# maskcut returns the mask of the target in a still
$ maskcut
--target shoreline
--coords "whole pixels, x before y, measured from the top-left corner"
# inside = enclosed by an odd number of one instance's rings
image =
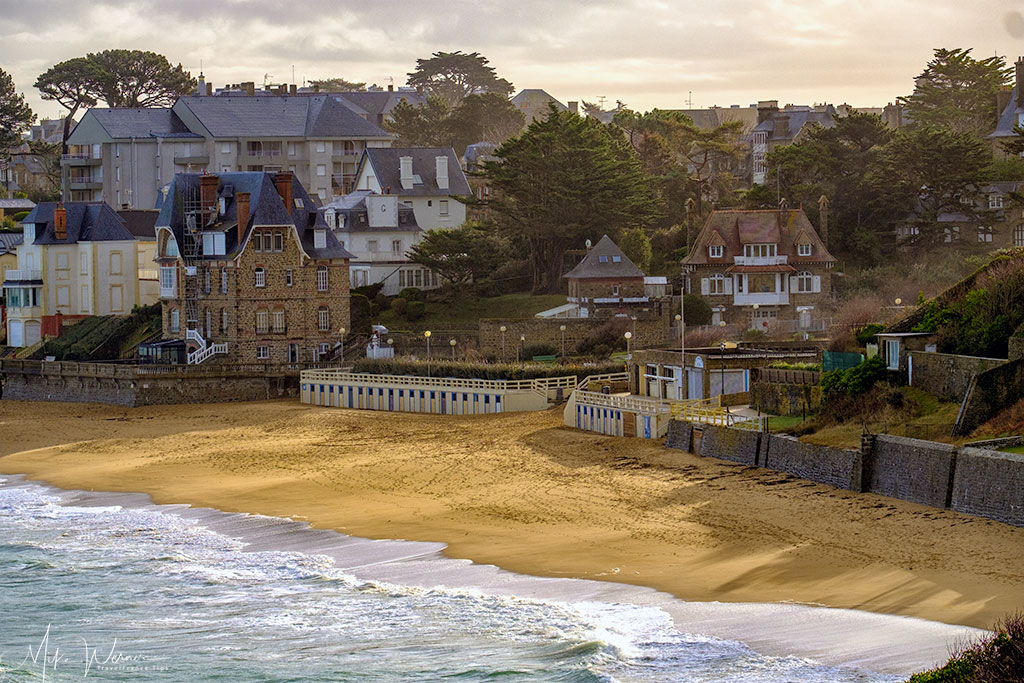
[[[367,539],[311,527],[308,523],[253,513],[234,513],[182,504],[157,504],[146,494],[63,489],[22,475],[0,475],[0,487],[36,486],[60,498],[62,504],[71,506],[152,510],[190,520],[204,528],[245,543],[243,552],[282,551],[330,557],[336,568],[357,579],[381,585],[430,590],[477,591],[481,594],[570,606],[581,603],[651,607],[667,612],[677,631],[741,643],[759,655],[806,658],[825,665],[892,675],[906,676],[944,662],[950,645],[982,635],[983,631],[915,618],[788,603],[743,603],[689,602],[647,587],[574,578],[555,578],[513,573],[499,567],[447,556],[445,544],[391,539]]]
[[[444,555],[531,576],[586,579],[652,588],[688,601],[743,605],[751,603],[823,605],[984,628],[1008,612],[1024,607],[1024,571],[1016,560],[1024,546],[1024,529],[869,494],[853,494],[783,475],[665,449],[662,445],[562,429],[558,411],[447,418],[310,407],[287,401],[136,408],[0,401],[0,473],[23,473],[61,488],[146,493],[158,504],[182,504],[290,518],[353,536],[445,543]]]

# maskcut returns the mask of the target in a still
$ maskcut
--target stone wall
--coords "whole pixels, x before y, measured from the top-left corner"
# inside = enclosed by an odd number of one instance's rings
[[[1007,407],[1024,398],[1024,360],[1018,359],[1004,364],[978,375],[973,379],[965,397],[953,433],[963,435],[968,434]]]
[[[512,320],[494,319],[481,319],[479,325],[480,347],[482,352],[500,357],[502,348],[500,326],[508,327],[504,335],[506,360],[515,361],[521,335],[526,336],[523,344],[527,347],[539,344],[548,344],[560,353],[562,340],[560,326],[565,325],[565,354],[576,354],[577,347],[608,322],[606,318],[530,318]],[[656,317],[641,317],[637,319],[632,344],[634,349],[665,344],[668,334],[668,320],[666,316]]]
[[[861,491],[861,455],[859,451],[837,449],[803,442],[793,437],[773,434],[762,435],[759,460],[763,467],[789,473],[799,477],[839,488],[856,491]]]
[[[820,385],[802,384],[781,384],[759,381],[752,384],[750,393],[751,403],[763,411],[775,414],[788,416],[805,414],[814,412],[820,407],[823,395]]]
[[[680,420],[672,420],[669,425],[669,429],[666,438],[666,447],[673,449],[687,451],[691,451],[692,441],[693,423]]]
[[[733,429],[714,425],[707,424],[694,427],[694,431],[701,430],[699,455],[722,459],[750,466],[757,466],[760,443],[762,435],[757,431]]]
[[[870,492],[940,508],[948,507],[951,482],[956,462],[956,447],[949,444],[885,435],[877,435],[874,440],[873,448],[866,449],[863,455],[863,491]]]
[[[911,351],[907,353],[912,359],[912,367],[911,384],[931,394],[944,400],[957,402],[962,401],[974,376],[1005,364],[1006,360],[916,351]]]
[[[962,448],[958,454],[950,507],[956,511],[985,517],[1017,526],[1024,526],[1024,456],[972,448]]]

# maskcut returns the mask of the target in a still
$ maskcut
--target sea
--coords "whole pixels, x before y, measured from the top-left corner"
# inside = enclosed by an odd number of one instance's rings
[[[311,528],[299,521],[153,503],[143,495],[63,491],[17,477],[0,477],[0,681],[457,681],[830,681],[900,681],[915,665],[916,647],[932,647],[920,662],[934,658],[963,631],[933,622],[803,606],[685,603],[653,590],[599,581],[529,577],[441,555],[443,544],[363,539]]]

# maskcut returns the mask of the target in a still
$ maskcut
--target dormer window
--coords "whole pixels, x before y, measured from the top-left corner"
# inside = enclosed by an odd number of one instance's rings
[[[724,254],[724,247],[721,245],[713,245],[708,247],[709,253],[709,258],[722,258]]]
[[[989,200],[988,205],[989,209],[999,209],[1003,208],[1004,204],[1004,197],[1000,194],[989,194]]]
[[[799,244],[797,247],[798,256],[805,257],[811,256],[812,248],[810,244]]]
[[[620,263],[621,261],[621,257],[617,255],[613,255],[612,258],[612,262],[615,263]]]
[[[327,244],[326,235],[326,230],[322,229],[318,229],[314,231],[314,248],[319,249],[326,249]]]
[[[332,229],[336,227],[336,214],[334,209],[327,209],[324,213],[326,223],[328,227]]]

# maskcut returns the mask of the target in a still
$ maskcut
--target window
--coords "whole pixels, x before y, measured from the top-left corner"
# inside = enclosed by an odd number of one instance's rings
[[[67,307],[71,304],[69,302],[70,296],[70,291],[68,286],[58,286],[56,290],[56,305],[59,307]]]
[[[320,229],[314,230],[314,249],[326,249],[327,244],[326,235],[326,230]]]
[[[90,306],[89,287],[86,285],[82,285],[80,289],[81,306],[82,312],[89,312]]]
[[[122,255],[120,251],[113,251],[110,255],[110,275],[122,275]]]
[[[220,327],[221,325],[221,334],[227,334],[228,330],[229,322],[229,316],[228,312],[226,308],[221,308],[220,316],[221,320]]]
[[[204,309],[204,322],[205,324],[204,331],[207,336],[213,336],[212,315],[210,309]]]
[[[406,286],[406,270],[399,270],[399,288],[403,290]]]
[[[202,234],[203,250],[203,255],[224,255],[226,248],[225,233],[219,232],[206,232]]]
[[[254,283],[256,287],[266,287],[266,271],[262,268],[256,268],[254,274]]]
[[[1024,247],[1024,223],[1017,226],[1014,230],[1014,247]]]
[[[316,150],[318,153],[322,153],[326,152],[326,143],[323,141],[317,141],[316,144]]]
[[[777,252],[777,244],[749,244],[744,246],[744,255],[747,257],[759,258],[776,256]]]
[[[989,197],[988,205],[990,209],[999,209],[1003,208],[1004,204],[1004,197],[1000,194],[990,194]]]
[[[228,290],[228,275],[227,268],[221,268],[221,279],[220,290],[222,294],[226,294]]]
[[[797,279],[797,292],[804,293],[809,293],[813,291],[813,274],[807,271],[798,272]]]
[[[811,256],[812,249],[810,244],[799,244],[797,248],[798,256]]]
[[[274,232],[274,250],[277,252],[283,252],[284,248],[284,236],[283,232]]]
[[[177,308],[170,310],[169,321],[169,328],[171,332],[180,332],[180,312]]]
[[[618,297],[620,293],[620,286],[618,285],[613,285],[612,288],[612,296],[614,297]]]
[[[259,345],[256,350],[257,352],[257,359],[264,360],[269,359],[270,355],[269,350],[269,346],[265,345]]]
[[[267,333],[269,326],[269,316],[266,310],[256,311],[256,333]]]
[[[605,255],[600,255],[599,258],[599,262],[602,263],[607,263],[609,258]]]
[[[263,235],[263,250],[266,254],[272,252],[273,248],[273,233],[269,232],[265,232]]]
[[[449,215],[449,200],[439,200],[439,216],[445,217]]]
[[[378,252],[378,240],[367,240],[367,250],[371,252]]]
[[[960,238],[960,226],[954,226],[951,228],[948,227],[944,228],[944,242],[947,243],[958,242]]]
[[[111,312],[120,312],[124,310],[123,293],[123,289],[122,285],[112,285],[110,289],[110,296]],[[58,288],[58,301],[60,297],[60,288]]]
[[[325,189],[318,189],[317,191],[317,195],[321,202],[325,201],[327,196],[327,193]]]
[[[396,254],[402,254],[402,244],[401,240],[392,240],[392,252]]]
[[[254,232],[252,236],[252,240],[254,247],[256,253],[262,252],[262,233],[258,232]]]
[[[320,292],[328,291],[329,287],[329,279],[328,268],[325,266],[317,266],[317,291],[322,291]]]
[[[617,255],[613,255],[612,258],[612,262],[615,263],[620,263],[621,261],[621,257]]]
[[[160,284],[160,295],[164,297],[171,297],[176,295],[176,276],[177,272],[175,266],[161,266],[159,270]]]
[[[991,243],[993,240],[993,228],[990,226],[979,226],[977,235],[979,243]]]
[[[288,142],[287,148],[288,156],[292,157],[296,156],[296,143],[292,142]]]
[[[293,273],[293,269],[286,269],[285,274],[285,284],[289,287],[293,286],[294,280]]]
[[[118,182],[122,181],[121,180],[121,167],[119,166],[115,168],[115,180]]]
[[[318,164],[316,167],[316,176],[321,177],[326,176],[326,165],[322,164]]]
[[[204,293],[209,294],[211,290],[211,270],[209,267],[205,267],[203,272],[204,280],[203,285],[203,289]]]
[[[272,314],[272,321],[273,327],[272,331],[275,333],[283,333],[286,331],[285,318],[285,310],[275,310]]]
[[[330,311],[325,307],[318,308],[317,318],[318,330],[321,331],[330,331]]]
[[[116,142],[114,146],[115,158],[119,158],[120,156],[120,144]]]
[[[725,276],[720,273],[716,273],[709,277],[709,294],[725,294]]]
[[[709,247],[709,258],[722,258],[724,255],[724,247],[721,245],[713,245]]]
[[[230,154],[231,152],[231,144],[229,143],[222,143],[221,149],[221,153],[225,155]]]

